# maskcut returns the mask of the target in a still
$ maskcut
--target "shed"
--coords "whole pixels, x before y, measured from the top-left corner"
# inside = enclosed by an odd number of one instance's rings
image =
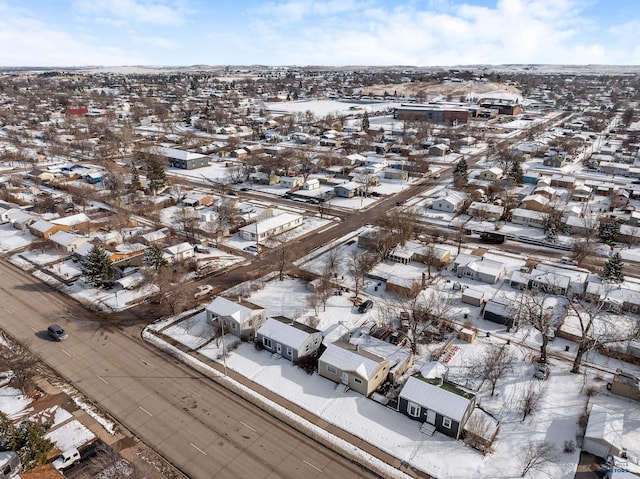
[[[467,288],[463,291],[461,300],[464,303],[479,307],[483,304],[484,300],[484,291],[476,290],[471,288]]]

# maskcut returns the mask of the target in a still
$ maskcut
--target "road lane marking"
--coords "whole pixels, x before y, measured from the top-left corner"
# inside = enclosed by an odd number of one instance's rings
[[[12,312],[6,308],[3,308],[4,311],[9,314],[12,314]]]
[[[322,469],[319,468],[305,460],[303,460],[304,463],[321,473],[323,472]]]
[[[241,421],[240,420],[240,424],[241,424],[250,430],[254,432],[257,432],[256,429],[253,428],[245,423]]]
[[[30,327],[33,331],[37,333],[38,331],[38,330],[32,327]]]
[[[151,417],[153,417],[153,415],[147,410],[141,406],[138,407],[145,413]]]
[[[202,450],[198,447],[192,443],[189,444],[198,451],[205,456],[207,456],[207,454]]]
[[[98,375],[97,377],[106,384],[109,384],[108,381],[107,381],[102,377]]]
[[[63,349],[60,350],[69,357],[72,357],[70,353],[69,353]]]
[[[153,367],[151,364],[144,359],[141,358],[141,360],[144,364],[148,366]]]

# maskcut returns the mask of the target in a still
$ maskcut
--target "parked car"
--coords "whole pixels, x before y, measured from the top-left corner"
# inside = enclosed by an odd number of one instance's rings
[[[80,462],[80,452],[75,448],[71,448],[58,456],[52,463],[53,467],[57,470],[63,470],[68,468],[71,466]]]
[[[535,374],[534,372],[534,377],[541,380],[546,380],[548,377],[549,373],[549,369],[547,364],[545,363],[538,363],[537,366]]]
[[[57,341],[61,341],[67,339],[68,335],[60,326],[56,324],[51,324],[48,328],[47,332],[49,337]]]
[[[200,297],[205,296],[212,292],[214,288],[210,285],[201,285],[199,286],[198,287],[198,291],[194,294],[194,298],[197,299]]]
[[[251,253],[259,253],[261,250],[259,246],[252,244],[242,249],[245,251]]]
[[[362,314],[372,309],[374,304],[372,300],[367,300],[361,304],[358,308],[358,312]]]
[[[15,476],[22,471],[22,467],[19,457],[15,451],[2,451],[0,454],[0,479],[10,478]]]

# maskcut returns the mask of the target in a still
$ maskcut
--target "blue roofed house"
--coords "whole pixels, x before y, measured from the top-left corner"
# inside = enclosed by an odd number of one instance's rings
[[[398,411],[413,419],[424,423],[421,429],[424,433],[432,435],[436,430],[446,435],[456,439],[460,438],[466,422],[473,411],[475,406],[475,395],[459,386],[446,380],[446,373],[439,371],[435,374],[428,374],[423,366],[422,372],[408,378],[401,391],[398,398]],[[443,366],[439,363],[428,363],[424,366],[434,364],[438,367]]]
[[[323,336],[322,332],[318,330],[299,322],[293,321],[284,317],[273,317],[267,319],[258,330],[256,334],[256,340],[257,344],[261,344],[264,349],[277,354],[293,362],[297,361],[301,358],[312,355],[317,352],[322,342]]]

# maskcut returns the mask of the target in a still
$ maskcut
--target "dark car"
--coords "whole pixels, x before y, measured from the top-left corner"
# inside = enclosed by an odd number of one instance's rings
[[[365,313],[370,310],[371,310],[374,304],[372,300],[367,300],[361,304],[358,308],[358,312],[361,313]]]
[[[67,339],[68,335],[61,327],[56,324],[51,324],[48,328],[47,332],[49,337],[57,341],[61,341]]]

